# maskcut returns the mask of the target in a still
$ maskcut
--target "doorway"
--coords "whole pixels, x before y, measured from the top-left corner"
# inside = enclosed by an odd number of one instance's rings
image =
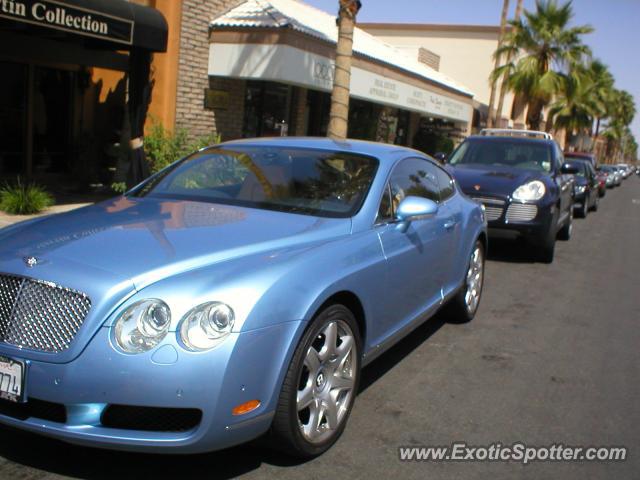
[[[46,183],[52,183],[51,177],[63,176],[71,172],[70,161],[72,157],[72,140],[75,82],[75,71],[13,62],[0,61],[0,70],[3,74],[0,78],[0,176],[5,179],[18,176],[22,176]]]

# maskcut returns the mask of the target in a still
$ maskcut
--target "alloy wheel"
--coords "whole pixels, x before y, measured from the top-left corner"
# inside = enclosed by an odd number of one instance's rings
[[[339,427],[346,417],[354,392],[358,359],[356,353],[354,333],[345,321],[331,319],[321,327],[318,334],[308,349],[304,359],[303,366],[298,383],[296,403],[300,431],[303,437],[311,443],[318,444],[328,439]]]
[[[477,244],[475,247],[471,257],[467,274],[466,281],[467,287],[465,295],[465,303],[469,313],[474,313],[478,306],[479,305],[483,281],[483,273],[484,263],[483,254],[481,246]]]

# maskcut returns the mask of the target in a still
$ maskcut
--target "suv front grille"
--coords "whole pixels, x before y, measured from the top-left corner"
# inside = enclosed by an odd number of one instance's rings
[[[485,214],[487,221],[491,221],[498,220],[502,216],[504,208],[505,201],[500,199],[488,197],[472,197],[473,200],[484,205],[485,209]]]
[[[23,348],[50,353],[58,353],[67,349],[75,337],[91,307],[91,301],[85,294],[61,287],[51,283],[9,275],[0,274],[0,341],[9,344]]]

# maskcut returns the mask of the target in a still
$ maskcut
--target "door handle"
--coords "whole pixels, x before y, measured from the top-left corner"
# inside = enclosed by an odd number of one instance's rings
[[[457,223],[455,220],[449,220],[444,223],[444,227],[446,230],[450,230],[454,228]]]

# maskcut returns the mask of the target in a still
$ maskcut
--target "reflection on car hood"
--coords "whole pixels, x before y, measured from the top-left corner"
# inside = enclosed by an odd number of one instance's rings
[[[105,202],[66,213],[52,216],[34,223],[0,232],[0,264],[33,255],[52,266],[59,260],[60,265],[72,263],[97,268],[132,280],[138,289],[165,277],[184,271],[233,258],[320,241],[348,234],[351,228],[350,219],[328,219],[302,215],[198,202],[119,197]]]
[[[495,165],[467,164],[463,164],[454,166],[448,166],[448,170],[454,177],[464,192],[469,195],[493,194],[503,196],[511,195],[517,187],[532,180],[543,179],[545,176],[544,172],[539,172],[532,170]]]

